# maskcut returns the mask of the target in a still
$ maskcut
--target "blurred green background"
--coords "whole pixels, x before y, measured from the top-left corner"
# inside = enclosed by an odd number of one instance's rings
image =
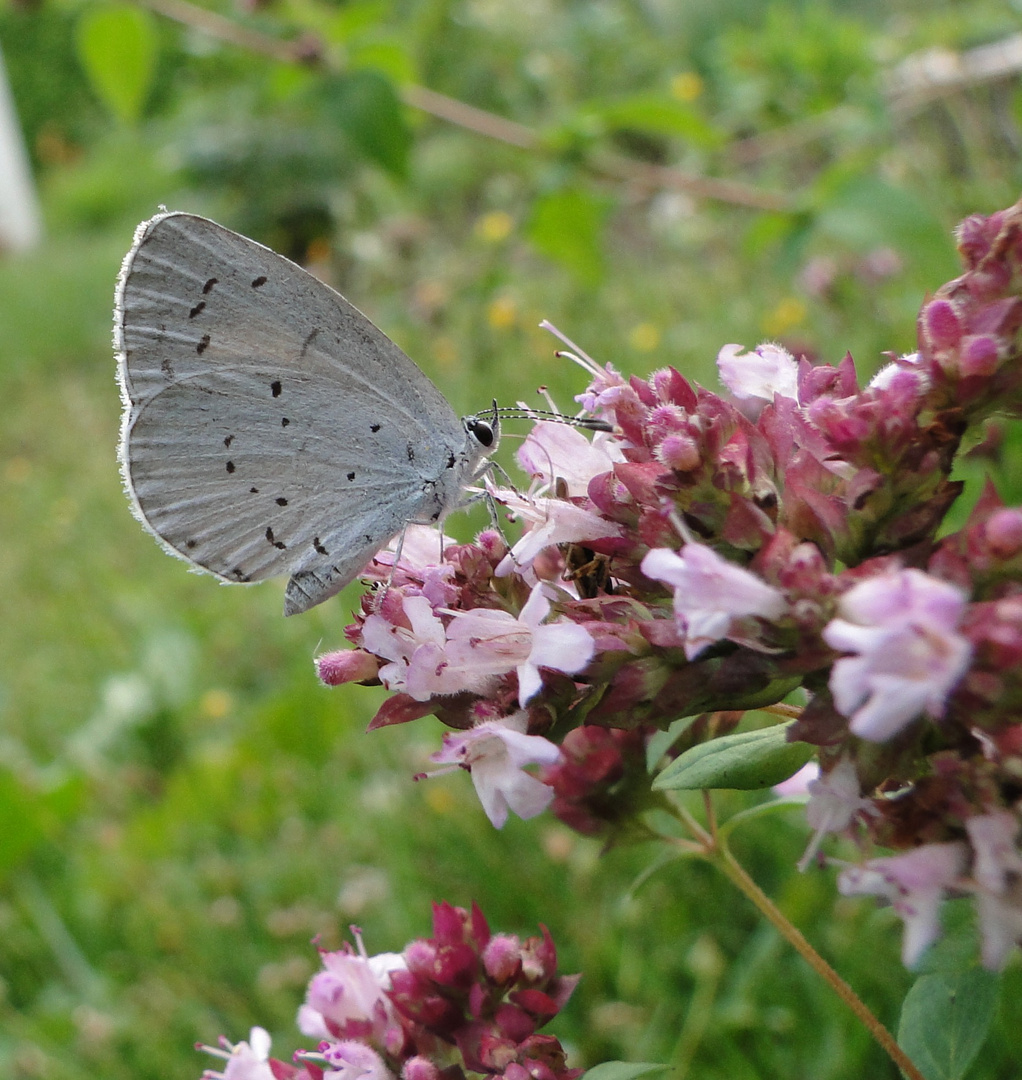
[[[585,381],[536,324],[547,317],[597,359],[640,374],[669,363],[712,388],[718,347],[774,339],[829,363],[851,350],[863,376],[881,364],[883,350],[911,351],[920,300],[957,271],[950,231],[963,216],[1012,204],[1022,188],[1022,90],[1011,73],[922,101],[903,62],[932,48],[966,51],[1018,33],[1020,4],[661,0],[234,0],[207,14],[177,0],[153,0],[154,8],[73,0],[0,0],[0,42],[39,188],[46,238],[34,251],[0,258],[0,1078],[195,1078],[208,1063],[192,1044],[267,1026],[283,1059],[301,1042],[292,1019],[317,958],[310,938],[334,947],[357,922],[372,953],[429,932],[430,901],[479,902],[495,928],[529,934],[543,920],[560,946],[563,970],[585,972],[574,1000],[552,1026],[584,1066],[610,1058],[675,1062],[680,1077],[894,1078],[896,1072],[824,986],[710,869],[677,863],[638,883],[653,848],[604,851],[544,818],[492,831],[464,775],[412,784],[442,734],[432,719],[365,736],[380,691],[318,686],[311,657],[341,645],[355,592],[285,622],[281,587],[223,588],[164,555],[130,516],[114,461],[119,409],[109,337],[114,280],[136,224],[162,205],[204,213],[310,265],[373,318],[432,376],[460,412],[535,398],[541,384],[566,408]],[[797,813],[748,826],[735,845],[752,874],[892,1028],[911,977],[898,962],[900,927],[892,912],[835,897],[832,872],[793,873],[807,834]],[[1017,1078],[1022,982],[1017,956],[1005,977],[999,1016],[972,1075]],[[990,468],[1007,500],[1018,501],[1017,436],[1007,429],[964,472],[973,485]],[[421,86],[486,111],[481,134],[422,110]],[[494,116],[514,121],[516,146],[500,139]],[[297,42],[305,63],[290,61],[281,42]],[[481,518],[451,523],[466,538]]]

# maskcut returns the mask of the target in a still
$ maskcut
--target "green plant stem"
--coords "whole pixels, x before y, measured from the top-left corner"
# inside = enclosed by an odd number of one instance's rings
[[[897,1043],[895,1039],[853,990],[813,947],[800,931],[791,923],[741,866],[724,843],[719,841],[714,851],[706,853],[705,857],[717,866],[734,885],[749,898],[762,914],[819,975],[827,982],[866,1028],[909,1080],[925,1080],[922,1074]]]

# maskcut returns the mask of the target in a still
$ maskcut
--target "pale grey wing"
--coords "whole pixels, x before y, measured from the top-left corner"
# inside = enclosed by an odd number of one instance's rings
[[[438,482],[465,441],[462,425],[438,390],[392,342],[337,293],[263,246],[191,214],[166,214],[140,226],[118,283],[115,340],[125,410],[120,453],[125,481],[139,517],[171,551],[228,581],[257,580],[286,571],[309,583],[307,607],[338,591],[408,519],[430,520],[449,509],[450,493]]]
[[[341,445],[301,418],[316,409],[321,397],[315,384],[292,378],[289,390],[274,399],[250,373],[221,368],[177,382],[147,400],[133,415],[125,434],[131,490],[146,524],[173,552],[228,582],[253,582],[283,573],[317,571],[331,582],[332,592],[319,592],[318,603],[355,577],[373,554],[425,508],[421,479],[415,474],[397,472],[378,442],[380,433],[355,433]]]

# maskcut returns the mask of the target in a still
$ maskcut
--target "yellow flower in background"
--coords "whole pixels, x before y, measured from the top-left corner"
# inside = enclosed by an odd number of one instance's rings
[[[425,800],[431,811],[438,814],[450,814],[456,807],[456,802],[449,789],[439,784],[428,784],[425,789],[426,793]]]
[[[504,211],[491,211],[478,218],[475,223],[474,228],[475,236],[489,243],[498,243],[508,237],[514,226],[514,221],[510,214]]]
[[[202,716],[209,719],[221,719],[229,714],[233,707],[234,701],[232,696],[227,690],[215,688],[206,691],[201,697],[199,703],[199,710]]]
[[[674,75],[670,82],[670,92],[675,99],[683,103],[691,103],[702,95],[704,87],[703,79],[695,72],[689,71]]]
[[[628,340],[632,348],[640,352],[651,352],[659,346],[661,341],[661,334],[658,328],[651,323],[645,322],[634,326],[629,334]]]
[[[516,324],[518,316],[518,308],[515,300],[510,297],[499,297],[490,303],[487,309],[487,320],[492,329],[504,331],[510,329]]]
[[[459,366],[460,360],[460,353],[454,340],[448,334],[435,337],[432,343],[432,352],[440,368],[445,371],[451,371]]]
[[[803,301],[795,297],[782,298],[773,311],[763,319],[763,328],[766,334],[772,337],[781,335],[792,328],[804,322],[807,314],[806,306]]]

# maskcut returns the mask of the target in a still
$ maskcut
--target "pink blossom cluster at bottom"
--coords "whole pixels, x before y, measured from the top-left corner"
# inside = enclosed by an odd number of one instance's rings
[[[477,905],[469,911],[444,903],[433,905],[433,938],[415,940],[400,954],[365,955],[357,930],[359,948],[321,953],[323,969],[312,978],[297,1021],[303,1035],[317,1040],[316,1050],[295,1052],[293,1064],[270,1057],[270,1038],[263,1028],[253,1028],[248,1041],[201,1048],[226,1061],[221,1071],[206,1070],[203,1080],[398,1080],[465,1080],[468,1073],[498,1080],[576,1080],[583,1070],[567,1068],[565,1051],[556,1037],[538,1032],[568,1002],[579,976],[558,976],[555,945],[544,926],[540,936],[522,940],[513,934],[493,934]]]

